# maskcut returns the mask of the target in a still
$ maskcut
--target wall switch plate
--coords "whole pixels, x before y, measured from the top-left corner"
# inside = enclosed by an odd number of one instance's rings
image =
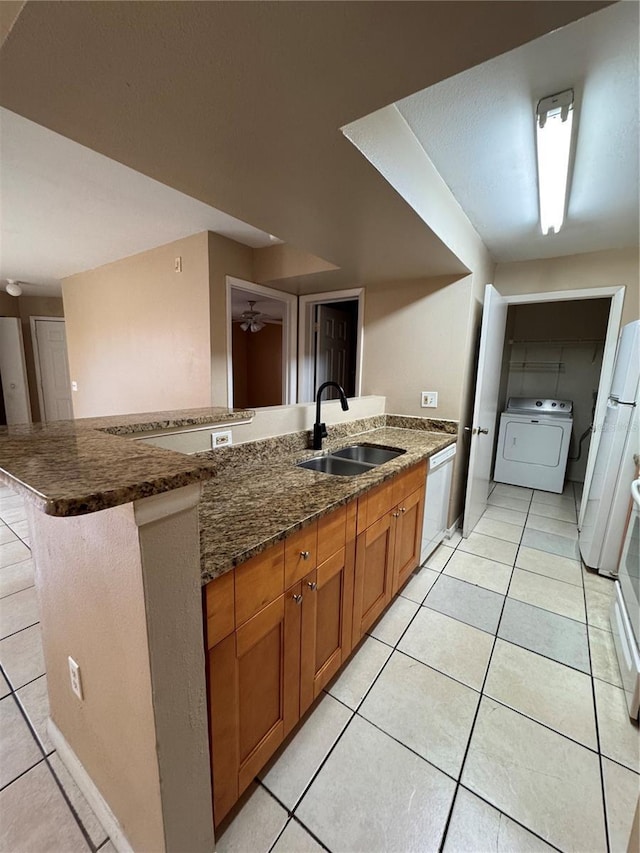
[[[215,449],[219,447],[232,445],[232,434],[231,430],[223,430],[225,431],[211,432],[211,441],[212,449]]]
[[[68,660],[70,680],[72,690],[81,701],[83,700],[83,694],[80,670],[80,668],[73,658],[69,656]]]
[[[438,392],[428,391],[422,391],[421,394],[421,407],[432,407],[436,408],[438,404]]]
[[[78,389],[78,385],[77,381],[72,381],[71,384],[71,390],[73,391],[77,391]]]
[[[179,256],[175,258],[174,263],[174,270],[177,274],[182,272],[182,258],[183,257]]]

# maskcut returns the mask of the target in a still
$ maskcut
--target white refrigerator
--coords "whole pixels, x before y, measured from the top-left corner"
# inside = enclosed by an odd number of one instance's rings
[[[639,402],[640,362],[640,321],[635,321],[623,327],[618,346],[612,382],[589,494],[583,497],[587,502],[583,523],[579,533],[579,548],[585,564],[605,575],[616,576],[628,506],[630,485],[635,476],[634,454],[640,453],[640,437],[638,433],[638,420],[635,416]]]

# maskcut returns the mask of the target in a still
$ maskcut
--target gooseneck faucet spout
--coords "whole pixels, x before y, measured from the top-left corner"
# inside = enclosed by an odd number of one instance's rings
[[[322,439],[327,436],[326,424],[320,421],[321,413],[321,395],[324,389],[331,386],[336,388],[339,393],[341,406],[343,411],[347,411],[349,407],[345,393],[341,385],[333,381],[327,381],[320,385],[317,391],[316,398],[316,417],[313,429],[313,449],[318,450],[322,449]]]

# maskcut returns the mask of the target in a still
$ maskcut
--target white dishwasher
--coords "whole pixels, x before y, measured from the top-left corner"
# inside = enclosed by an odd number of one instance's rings
[[[424,562],[435,549],[443,539],[447,530],[448,513],[454,458],[456,454],[456,445],[452,444],[430,457],[428,462],[424,518],[420,564]]]

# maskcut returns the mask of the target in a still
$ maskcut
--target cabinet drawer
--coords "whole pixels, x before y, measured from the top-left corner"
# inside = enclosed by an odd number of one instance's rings
[[[240,625],[257,613],[284,592],[284,543],[280,542],[254,557],[235,569],[235,616],[236,626]]]
[[[394,479],[375,488],[358,500],[358,508],[357,531],[359,534],[378,520],[391,510],[395,503],[394,498]]]
[[[316,567],[318,563],[317,550],[317,540],[318,526],[316,521],[295,533],[285,541],[284,576],[285,589],[301,580],[305,575]]]
[[[205,588],[205,601],[207,648],[211,648],[231,633],[235,627],[235,586],[234,569],[207,584]]]
[[[338,551],[345,545],[346,537],[347,507],[343,506],[335,510],[318,521],[317,554],[317,560],[318,566]]]
[[[423,461],[397,477],[394,481],[394,494],[393,505],[400,503],[404,498],[420,488],[424,488],[426,479],[426,462]]]

